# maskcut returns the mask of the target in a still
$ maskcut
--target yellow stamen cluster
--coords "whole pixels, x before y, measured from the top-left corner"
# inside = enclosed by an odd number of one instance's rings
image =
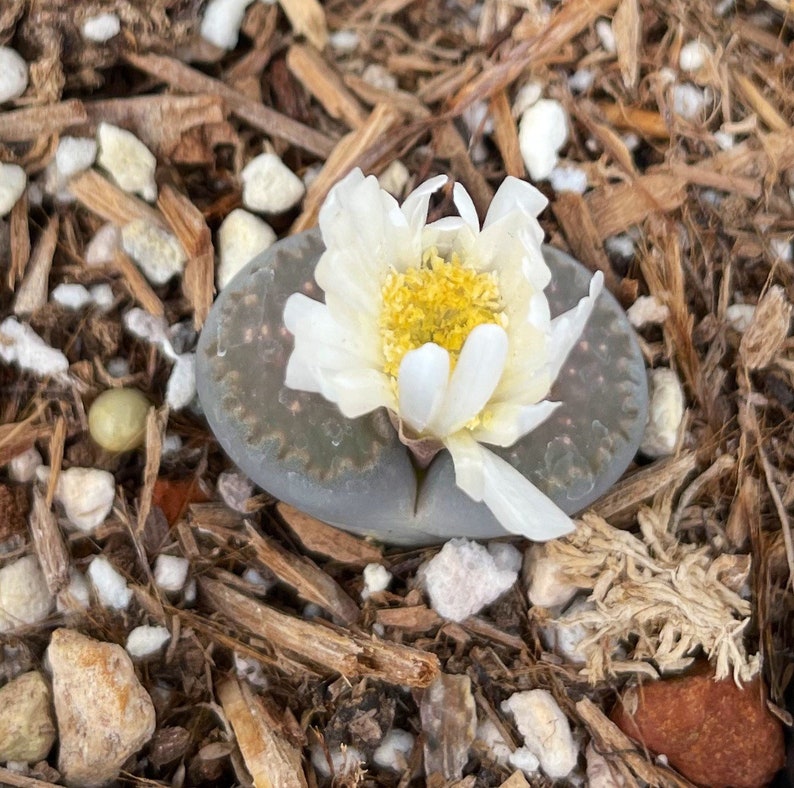
[[[438,344],[449,352],[451,365],[455,364],[465,341],[472,329],[481,324],[491,323],[506,326],[507,320],[500,293],[496,272],[479,272],[463,263],[455,252],[448,261],[440,256],[434,247],[424,252],[421,265],[409,268],[403,272],[391,271],[382,286],[382,306],[379,323],[385,361],[384,372],[396,378],[403,357],[408,352],[430,342]]]

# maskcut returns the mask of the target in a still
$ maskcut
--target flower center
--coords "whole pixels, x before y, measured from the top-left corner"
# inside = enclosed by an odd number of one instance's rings
[[[465,341],[472,329],[481,324],[492,323],[506,327],[507,320],[502,301],[496,272],[479,272],[465,265],[454,252],[448,261],[439,256],[437,249],[431,248],[424,252],[421,264],[399,273],[393,270],[386,278],[382,288],[382,306],[379,323],[385,362],[384,372],[396,378],[402,359],[406,353],[431,342],[444,348],[450,353],[450,364],[453,369]]]

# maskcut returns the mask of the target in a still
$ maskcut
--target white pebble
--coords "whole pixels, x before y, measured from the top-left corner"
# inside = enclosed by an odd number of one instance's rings
[[[231,50],[235,48],[238,42],[239,34],[247,7],[251,4],[252,0],[210,0],[205,9],[200,28],[200,34],[205,40],[222,49]]]
[[[155,562],[154,573],[155,584],[164,591],[178,593],[184,588],[187,578],[189,567],[189,561],[184,557],[165,554],[159,554]]]
[[[95,305],[103,312],[108,310],[113,306],[115,299],[111,286],[106,283],[103,283],[92,286],[89,290],[90,297]]]
[[[361,593],[361,597],[365,600],[376,593],[386,590],[392,579],[392,574],[383,565],[376,563],[371,563],[366,565],[363,571],[364,587]]]
[[[523,114],[541,98],[543,91],[543,85],[535,81],[531,81],[524,84],[517,92],[511,108],[511,112],[514,118],[520,118]]]
[[[69,201],[74,199],[66,188],[70,178],[92,166],[96,158],[97,152],[97,142],[91,138],[81,138],[65,136],[60,139],[55,157],[47,168],[45,190],[52,195],[57,195],[60,200]]]
[[[397,89],[398,85],[396,77],[385,67],[377,63],[370,63],[363,71],[361,76],[363,80],[372,86],[384,90],[389,91]]]
[[[25,483],[32,481],[36,475],[36,469],[43,463],[41,454],[33,446],[12,458],[8,465],[8,470],[9,478],[13,481]]]
[[[104,43],[118,34],[121,28],[120,20],[117,14],[113,13],[102,13],[86,19],[81,27],[82,36],[86,39],[99,43]]]
[[[53,599],[48,589],[46,581],[35,555],[27,555],[5,566],[0,571],[0,632],[6,632],[27,624],[33,624],[43,620],[52,609]]]
[[[680,380],[673,370],[666,368],[657,368],[649,371],[649,381],[650,397],[648,423],[639,449],[648,456],[656,458],[671,455],[675,449],[679,427],[683,419],[685,407],[684,394]]]
[[[19,166],[15,164],[10,164],[0,163],[0,217],[3,217],[10,213],[14,206],[21,197],[25,190],[27,183],[27,177],[25,171]]]
[[[103,523],[111,511],[115,496],[115,480],[112,474],[106,471],[94,468],[72,467],[59,473],[55,494],[56,499],[63,505],[66,516],[70,523],[82,532],[89,533]]]
[[[419,570],[432,607],[439,615],[458,622],[478,612],[493,602],[513,585],[517,577],[517,571],[498,567],[494,558],[485,547],[475,542],[471,542],[464,538],[457,538],[446,543],[440,552]]]
[[[131,600],[133,593],[128,587],[125,579],[105,557],[97,556],[91,562],[87,570],[88,577],[92,584],[100,604],[105,607],[120,611],[127,609]]]
[[[605,241],[605,248],[608,253],[615,256],[629,260],[633,258],[635,254],[635,240],[628,234],[624,233],[617,235],[608,237]]]
[[[512,714],[518,729],[525,741],[525,747],[538,758],[540,766],[547,776],[554,779],[563,779],[575,768],[577,760],[578,751],[573,738],[568,720],[551,694],[545,690],[539,689],[515,693],[502,703],[501,709]]]
[[[216,275],[217,290],[223,290],[239,271],[251,260],[272,245],[277,239],[276,234],[270,226],[259,217],[242,209],[234,209],[223,221],[218,231],[219,264]]]
[[[567,192],[571,192],[582,194],[587,190],[588,184],[587,172],[579,168],[570,166],[554,167],[549,176],[549,181],[553,189],[558,193]]]
[[[601,44],[606,52],[610,54],[616,53],[617,49],[616,40],[612,25],[609,20],[601,18],[595,23],[595,30]]]
[[[263,153],[252,159],[241,172],[243,187],[242,200],[245,207],[251,210],[265,213],[276,214],[282,213],[294,207],[302,198],[305,192],[305,188],[301,180],[273,153]]]
[[[396,198],[402,197],[410,177],[408,169],[400,160],[394,159],[378,177],[378,181],[381,188]]]
[[[188,406],[193,400],[196,394],[196,360],[195,353],[186,353],[176,356],[166,388],[166,401],[171,410],[178,411]]]
[[[625,785],[625,779],[617,770],[613,771],[605,757],[599,753],[591,740],[585,750],[587,784],[588,788],[623,788]]]
[[[673,88],[673,111],[678,115],[687,120],[695,120],[700,118],[704,111],[706,104],[706,97],[704,91],[689,82],[684,84],[676,84]]]
[[[490,541],[488,545],[487,549],[493,559],[495,564],[498,569],[513,572],[517,574],[520,570],[523,562],[523,558],[521,552],[511,544],[507,542]]]
[[[222,500],[230,509],[245,514],[249,513],[245,505],[253,494],[254,486],[252,481],[240,471],[232,470],[222,472],[218,477],[216,488]]]
[[[66,308],[77,311],[93,302],[92,296],[87,289],[83,285],[74,283],[62,283],[55,287],[52,291],[50,296],[52,301]]]
[[[718,147],[722,150],[729,150],[733,148],[735,143],[733,134],[720,130],[714,133],[713,137]]]
[[[627,315],[631,324],[636,328],[641,328],[647,325],[655,325],[663,323],[669,316],[670,312],[668,306],[662,303],[656,296],[651,295],[649,296],[639,296],[627,311]]]
[[[123,378],[130,374],[130,367],[128,359],[121,357],[114,357],[108,361],[106,367],[108,374],[115,378]]]
[[[506,766],[511,753],[511,749],[497,726],[489,717],[485,717],[479,722],[476,732],[476,738],[484,744],[488,749],[493,760],[500,765]]]
[[[517,749],[509,756],[508,761],[511,766],[516,769],[520,769],[525,775],[530,777],[536,774],[540,764],[538,757],[531,752],[527,747],[522,747]]]
[[[152,284],[159,285],[165,284],[176,275],[182,275],[188,257],[175,235],[145,219],[137,219],[123,227],[121,232],[122,246]]]
[[[326,755],[325,748],[318,744],[310,747],[311,757],[311,762],[317,772],[322,776],[327,778],[333,775],[337,777],[354,776],[365,762],[363,754],[356,748],[350,746],[328,747],[331,760],[330,767]]]
[[[351,53],[359,46],[360,40],[358,33],[354,30],[346,29],[335,31],[329,35],[329,43],[337,52],[344,53]]]
[[[234,651],[233,659],[234,661],[235,673],[239,679],[247,681],[250,685],[259,689],[266,689],[271,684],[264,672],[262,664],[257,660],[250,657],[245,657]]]
[[[257,588],[260,593],[266,593],[278,583],[278,579],[275,574],[263,567],[261,570],[249,568],[244,571],[242,577],[244,580]]]
[[[133,659],[144,659],[157,655],[172,636],[166,627],[142,625],[131,630],[127,638],[125,649]]]
[[[756,307],[751,304],[732,304],[726,310],[726,318],[734,330],[741,332],[747,331],[754,317]]]
[[[540,636],[545,648],[562,657],[570,663],[578,665],[585,663],[587,655],[579,650],[579,646],[585,638],[592,634],[591,630],[582,623],[575,623],[570,619],[576,614],[594,609],[594,603],[579,597],[566,609],[565,614],[555,619],[550,619],[542,624],[540,628]]]
[[[414,747],[415,737],[408,731],[394,727],[384,737],[382,741],[373,754],[373,760],[375,764],[382,768],[391,770],[398,773],[403,773],[408,765],[407,759]]]
[[[119,187],[125,191],[139,195],[148,201],[154,201],[157,196],[157,188],[155,178],[156,161],[155,157],[142,141],[128,130],[103,122],[98,126],[97,137],[99,147],[98,164],[108,171]]]
[[[596,74],[592,69],[581,68],[574,72],[568,79],[568,86],[573,93],[586,93],[594,83]]]
[[[567,140],[568,132],[565,110],[559,102],[549,99],[541,99],[524,112],[521,118],[519,132],[520,150],[531,179],[535,181],[547,179],[557,163],[557,153]]]
[[[28,66],[24,59],[14,50],[8,47],[0,46],[0,104],[20,96],[24,93],[28,84]]]
[[[679,55],[679,66],[683,72],[695,72],[703,67],[712,54],[710,48],[704,43],[697,40],[693,40],[684,45],[681,49]]]
[[[68,369],[69,363],[65,355],[60,351],[49,346],[26,324],[21,324],[13,317],[7,317],[0,325],[0,359],[8,364],[16,363],[23,369],[41,377],[54,376],[62,376]]]
[[[792,261],[792,243],[790,238],[773,238],[769,240],[770,249],[776,261],[780,261],[788,263]]]
[[[168,358],[174,359],[176,355],[168,334],[168,324],[164,317],[154,316],[140,308],[134,307],[126,312],[122,318],[125,328],[135,336],[158,347]]]
[[[57,611],[64,612],[86,610],[90,607],[90,587],[84,575],[72,567],[70,571],[70,581],[66,588],[61,591],[57,598]]]
[[[112,261],[117,251],[121,249],[121,230],[112,223],[106,223],[97,231],[86,246],[84,254],[85,261],[88,266],[95,266],[104,265]]]
[[[561,606],[569,602],[578,591],[578,587],[568,581],[565,577],[560,564],[548,555],[545,544],[535,544],[530,549],[528,559],[528,598],[531,604],[536,606],[550,608]]]

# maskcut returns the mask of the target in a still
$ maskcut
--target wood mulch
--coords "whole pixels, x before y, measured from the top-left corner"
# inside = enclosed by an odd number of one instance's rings
[[[792,514],[794,499],[794,343],[780,325],[772,297],[794,302],[794,170],[792,10],[788,1],[578,0],[549,4],[534,0],[290,0],[249,6],[236,50],[223,53],[198,39],[201,0],[3,0],[0,4],[0,43],[14,47],[31,66],[28,91],[0,111],[0,161],[21,164],[31,184],[0,229],[0,320],[15,311],[70,360],[70,383],[40,379],[0,363],[0,465],[35,444],[51,467],[102,467],[114,473],[118,491],[113,513],[91,538],[72,533],[56,556],[42,554],[61,531],[46,533],[21,546],[61,572],[103,552],[124,572],[136,594],[130,610],[121,615],[95,605],[81,617],[53,615],[42,625],[0,639],[38,665],[52,629],[65,623],[103,640],[123,644],[130,629],[142,623],[163,624],[174,634],[167,654],[142,670],[143,685],[174,690],[147,756],[128,764],[130,785],[234,784],[249,770],[268,770],[242,744],[276,735],[294,746],[351,744],[351,722],[379,708],[378,724],[419,732],[422,689],[441,671],[469,676],[479,713],[496,721],[509,741],[521,739],[499,712],[500,702],[516,689],[549,688],[578,729],[600,742],[630,784],[686,784],[623,737],[606,718],[623,680],[587,684],[575,668],[543,650],[522,583],[482,614],[457,625],[439,618],[412,584],[417,567],[433,550],[388,549],[341,534],[260,493],[242,516],[219,503],[214,484],[228,463],[200,416],[188,409],[152,421],[146,450],[110,458],[88,438],[86,404],[111,383],[106,366],[117,356],[129,361],[130,382],[162,404],[170,363],[122,328],[122,315],[133,306],[200,329],[213,299],[214,230],[241,201],[240,170],[253,155],[272,149],[298,175],[314,175],[299,208],[269,220],[280,237],[312,227],[329,188],[354,166],[378,174],[399,159],[415,184],[442,171],[467,187],[481,216],[505,174],[526,177],[511,105],[519,88],[532,80],[565,106],[571,126],[563,162],[587,173],[584,195],[537,184],[551,200],[541,220],[549,241],[605,275],[607,286],[627,308],[641,295],[652,295],[669,308],[670,318],[641,332],[648,366],[672,365],[684,383],[687,411],[677,457],[633,468],[597,509],[616,526],[635,528],[638,510],[673,490],[681,540],[752,556],[752,606],[748,652],[760,651],[771,704],[784,722],[790,722],[794,622]],[[69,185],[77,202],[54,204],[37,185],[63,134],[92,137],[101,120],[129,128],[157,155],[160,196],[154,207],[128,196],[96,169],[79,176]],[[84,264],[85,244],[105,221],[124,223],[141,216],[173,228],[191,257],[183,279],[154,288],[126,258],[96,269]],[[176,603],[155,589],[150,568],[160,551],[186,555],[199,585],[196,605]],[[49,301],[49,291],[62,282],[111,283],[116,304],[104,314],[69,311]],[[518,786],[521,780],[476,747],[459,785]],[[104,45],[84,41],[79,24],[101,10],[119,13],[123,32]],[[381,562],[395,575],[390,589],[361,602],[362,567]],[[698,86],[706,100],[701,113],[688,119],[675,112],[672,82]],[[397,776],[370,763],[366,774],[337,784],[412,785],[411,769]],[[261,694],[235,679],[233,652],[260,665],[266,682]],[[728,320],[729,305],[765,303],[750,330],[741,335]],[[679,72],[679,52],[696,39],[711,53],[695,73]],[[262,600],[241,576],[247,567],[274,574],[280,583]],[[182,449],[161,457],[161,438],[167,432],[181,437]],[[463,120],[486,107],[494,129]],[[626,233],[634,251],[624,255],[608,239]],[[341,30],[356,34],[349,49],[330,37]],[[304,617],[306,602],[325,610],[325,618]],[[611,19],[614,42],[604,40],[602,21]]]

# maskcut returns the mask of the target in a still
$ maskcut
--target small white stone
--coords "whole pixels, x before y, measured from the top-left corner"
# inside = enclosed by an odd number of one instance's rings
[[[33,446],[12,458],[8,465],[8,470],[9,478],[13,481],[24,483],[32,481],[36,475],[36,469],[43,463],[41,454]]]
[[[484,744],[488,749],[493,760],[500,765],[506,766],[511,753],[510,748],[496,724],[490,718],[486,717],[478,723],[476,734],[476,738]]]
[[[157,188],[155,178],[156,161],[155,157],[142,141],[129,131],[107,123],[101,122],[97,131],[97,138],[99,146],[98,164],[108,171],[119,187],[125,191],[138,194],[148,201],[154,201],[157,196]]]
[[[362,79],[373,87],[388,91],[396,90],[398,86],[397,78],[386,68],[378,63],[370,63],[362,72]]]
[[[525,747],[538,758],[540,766],[547,776],[554,779],[563,779],[575,768],[577,760],[578,751],[573,738],[568,720],[551,694],[545,690],[539,689],[515,693],[502,703],[502,710],[512,714],[518,729],[525,741]]]
[[[251,4],[252,0],[210,0],[205,9],[200,28],[200,34],[205,40],[222,49],[231,50],[235,48],[238,42],[239,34],[247,7]]]
[[[704,43],[698,40],[693,40],[686,43],[681,49],[679,55],[679,66],[683,72],[695,72],[702,68],[710,57],[712,53],[710,48]]]
[[[592,69],[581,68],[574,72],[568,79],[568,86],[573,93],[586,93],[594,83],[596,74]]]
[[[29,554],[5,566],[0,571],[0,632],[7,632],[22,626],[39,622],[46,618],[52,608],[53,599],[48,589],[44,575],[35,556]]]
[[[573,602],[566,610],[564,615],[546,622],[540,627],[540,634],[544,647],[567,660],[570,664],[580,665],[586,663],[586,654],[579,650],[579,646],[585,638],[592,634],[591,630],[581,623],[575,623],[570,619],[575,614],[594,609],[595,604],[580,597]]]
[[[547,554],[546,544],[535,544],[530,549],[528,559],[528,599],[532,605],[549,608],[565,605],[574,597],[579,588],[565,579],[561,566]]]
[[[463,538],[457,538],[446,543],[440,552],[419,570],[432,607],[440,615],[454,621],[461,621],[492,603],[513,585],[517,577],[517,571],[499,568],[491,554],[481,545]]]
[[[83,532],[89,533],[104,522],[111,510],[115,496],[115,480],[112,474],[103,470],[92,468],[73,467],[60,472],[55,493],[56,499],[63,505],[66,516],[70,523]]]
[[[543,85],[535,81],[531,81],[524,84],[517,92],[512,105],[511,111],[514,118],[519,118],[532,106],[541,98],[543,91]]]
[[[182,595],[183,603],[188,606],[191,606],[195,604],[197,597],[197,584],[195,578],[191,578],[186,585]]]
[[[247,515],[246,504],[253,494],[254,487],[253,483],[246,475],[239,471],[223,471],[218,477],[216,488],[224,503],[233,510]]]
[[[172,411],[177,411],[189,405],[193,400],[196,394],[196,358],[195,353],[185,353],[177,356],[166,387],[166,401]]]
[[[88,568],[87,574],[101,605],[116,610],[125,610],[129,606],[133,593],[128,587],[125,579],[104,556],[98,556],[93,559]]]
[[[145,659],[159,654],[163,647],[172,637],[167,627],[142,625],[131,630],[126,641],[125,649],[133,659]]]
[[[102,13],[86,19],[81,27],[81,31],[82,35],[85,39],[99,43],[103,43],[109,40],[115,36],[120,32],[121,26],[119,17],[114,13]]]
[[[487,549],[494,561],[496,567],[500,570],[504,570],[518,574],[521,568],[523,561],[522,553],[514,546],[507,542],[492,541],[487,545]]]
[[[721,150],[729,150],[733,148],[735,143],[733,134],[720,130],[715,132],[713,136],[716,143]]]
[[[374,594],[386,590],[391,581],[393,576],[383,565],[376,563],[368,563],[363,570],[364,587],[361,593],[361,598],[365,600]]]
[[[27,177],[25,171],[19,166],[15,164],[6,164],[0,162],[0,217],[3,217],[10,213],[14,206],[21,197],[25,190],[27,183]]]
[[[582,194],[587,190],[588,184],[587,172],[579,168],[571,166],[563,166],[561,167],[555,167],[549,175],[549,181],[553,189],[558,193],[567,192],[571,192]]]
[[[683,419],[685,408],[684,392],[679,378],[673,370],[666,368],[657,368],[649,371],[649,381],[650,397],[648,423],[639,450],[648,456],[656,458],[671,455],[675,449],[679,427]]]
[[[189,561],[184,557],[165,554],[159,554],[155,562],[154,573],[155,584],[164,591],[178,593],[184,588],[187,578],[189,567]]]
[[[348,54],[353,52],[360,45],[360,38],[358,33],[354,30],[346,29],[335,31],[329,35],[329,44],[338,52]]]
[[[135,307],[126,312],[122,318],[125,328],[135,336],[158,347],[168,358],[174,359],[176,355],[170,340],[167,321],[161,316],[154,316],[142,309]]]
[[[525,775],[530,777],[536,774],[540,765],[538,757],[531,752],[527,747],[522,747],[517,749],[509,756],[508,761],[511,766],[516,769],[520,769]]]
[[[792,243],[790,238],[773,238],[769,240],[770,249],[776,261],[780,261],[788,263],[792,261]]]
[[[748,329],[754,317],[756,307],[751,304],[732,304],[726,310],[726,318],[733,329],[742,333]]]
[[[49,194],[58,195],[61,199],[74,200],[65,188],[70,178],[92,166],[96,158],[97,152],[97,142],[91,138],[81,138],[65,136],[60,139],[55,157],[48,167],[45,188]]]
[[[55,287],[52,291],[50,296],[52,301],[66,308],[77,311],[87,305],[91,304],[93,300],[91,294],[83,285],[74,283],[62,283]]]
[[[84,257],[87,266],[95,266],[104,265],[112,261],[117,251],[121,249],[121,230],[112,223],[106,223],[96,232],[85,248]]]
[[[40,377],[53,376],[61,376],[68,370],[69,364],[68,360],[62,352],[49,346],[26,324],[21,324],[13,317],[7,317],[0,325],[0,359],[8,364],[17,363],[21,369],[29,371]]]
[[[641,328],[647,325],[655,325],[663,323],[669,316],[670,312],[668,307],[664,304],[655,296],[639,296],[627,311],[627,315],[631,324],[636,328]]]
[[[271,214],[278,214],[287,211],[299,203],[305,192],[305,188],[301,180],[273,153],[263,153],[251,160],[241,172],[243,187],[242,199],[245,207],[251,210]]]
[[[635,240],[629,235],[625,233],[608,237],[605,241],[605,249],[610,254],[628,260],[632,259],[635,255]]]
[[[243,572],[242,579],[254,586],[261,593],[266,593],[278,583],[278,578],[270,571],[262,567],[260,571],[249,567]]]
[[[246,681],[254,687],[261,689],[269,688],[270,682],[264,672],[262,664],[257,660],[250,657],[246,657],[234,652],[233,658],[234,662],[235,672],[238,678]]]
[[[121,232],[122,246],[152,284],[159,285],[165,284],[176,275],[182,275],[188,257],[175,235],[145,219],[137,219],[123,227]]]
[[[622,135],[621,134],[621,139],[629,151],[635,151],[639,146],[641,141],[639,137],[636,133],[632,132],[628,132]]]
[[[218,290],[223,290],[240,270],[256,256],[271,246],[277,239],[276,234],[270,226],[259,217],[242,209],[234,209],[223,221],[218,231],[219,263],[216,276]]]
[[[384,737],[382,741],[373,754],[373,762],[380,767],[402,774],[408,766],[408,757],[413,749],[415,742],[415,737],[408,731],[394,727]]]
[[[25,92],[28,84],[28,66],[24,59],[14,50],[8,47],[0,46],[0,104],[20,96]]]
[[[67,587],[60,592],[57,598],[57,611],[64,612],[86,610],[90,607],[90,586],[84,575],[80,572],[72,568],[70,571],[70,581]]]
[[[111,309],[115,301],[113,291],[110,285],[106,283],[103,283],[92,286],[89,290],[90,297],[95,305],[103,312]]]
[[[567,121],[565,111],[559,102],[549,99],[541,99],[524,112],[521,118],[519,132],[520,149],[526,166],[532,180],[537,181],[547,179],[557,163],[557,153],[565,143],[568,136]]]
[[[130,374],[130,367],[128,359],[121,357],[116,357],[109,360],[106,367],[108,374],[115,378],[124,378]]]
[[[610,54],[616,53],[617,49],[616,40],[612,25],[609,20],[601,18],[595,23],[595,30],[601,44],[606,52]]]
[[[327,778],[333,776],[338,777],[351,776],[355,775],[365,762],[363,754],[357,749],[350,746],[328,747],[332,763],[330,767],[326,755],[325,748],[318,744],[310,748],[312,765],[320,775]]]
[[[686,83],[682,84],[676,84],[673,88],[673,111],[681,117],[687,120],[696,120],[702,117],[706,104],[706,97],[704,91],[691,83]]]
[[[381,188],[396,198],[402,197],[410,177],[408,169],[400,160],[394,159],[378,177],[378,181]]]
[[[598,752],[594,746],[591,740],[585,750],[587,784],[588,788],[624,788],[625,784],[625,780],[621,774],[616,770],[611,769],[608,762],[605,757]]]

